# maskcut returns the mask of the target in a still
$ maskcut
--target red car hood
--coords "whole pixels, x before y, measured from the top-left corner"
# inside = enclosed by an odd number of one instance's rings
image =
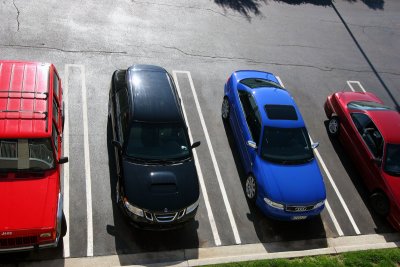
[[[337,92],[336,95],[341,101],[345,105],[352,101],[372,101],[377,102],[383,104],[382,100],[381,100],[372,93],[368,92]]]
[[[57,173],[56,171],[49,171],[38,177],[35,177],[24,174],[24,178],[18,177],[14,174],[0,175],[0,231],[11,230],[25,230],[47,228],[54,228],[56,224],[56,219],[58,200],[59,187]]]

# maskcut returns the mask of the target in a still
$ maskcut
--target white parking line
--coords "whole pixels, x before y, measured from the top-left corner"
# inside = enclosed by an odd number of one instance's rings
[[[83,124],[84,140],[84,148],[85,170],[86,199],[87,217],[87,256],[93,256],[93,228],[92,205],[92,201],[91,178],[90,155],[89,146],[88,125],[87,106],[87,95],[86,84],[85,69],[84,65],[68,64],[67,63],[66,68],[71,67],[79,68],[81,73],[82,81],[81,91],[82,105]]]
[[[339,236],[343,236],[344,234],[332,210],[328,201],[329,200],[326,200],[325,205],[326,209],[328,212],[331,218],[336,230],[337,231]]]
[[[356,84],[363,92],[367,92],[366,91],[363,87],[359,81],[347,81],[347,83],[350,88],[353,92],[357,92],[356,91],[352,85],[352,84]]]
[[[69,70],[67,65],[65,65],[65,75],[63,95],[63,100],[65,105],[64,108],[64,117],[65,119],[64,124],[63,141],[64,155],[69,156],[69,125],[68,102],[68,95],[69,85],[68,81],[69,75]],[[64,212],[65,220],[66,218],[67,227],[69,227],[69,163],[63,164],[64,184],[63,182],[64,187],[63,191],[64,197],[64,209],[63,207]],[[64,258],[70,257],[69,230],[63,238],[63,254]]]
[[[317,157],[325,173],[340,201],[354,229],[357,234],[361,234],[352,216],[337,187],[335,183],[320,154],[317,148],[314,149],[314,150]],[[330,206],[327,200],[325,207],[326,206],[327,210],[330,215],[336,229],[339,235],[339,236],[343,236],[343,232]],[[278,80],[282,86],[283,87],[285,86],[284,85],[279,77],[277,77]],[[310,139],[311,143],[314,143],[310,135]]]
[[[215,155],[214,150],[211,143],[207,128],[205,123],[204,118],[198,99],[197,95],[191,75],[189,71],[175,71],[175,73],[179,73],[186,74],[188,77],[190,85],[195,102],[196,106],[200,119],[200,120],[209,150],[216,174],[219,185],[225,206],[228,216],[233,232],[236,244],[241,244],[240,236],[239,235],[234,217],[232,211],[227,195],[223,181],[221,175],[217,161]]]
[[[196,150],[194,150],[196,149],[192,150],[194,157],[196,168],[199,176],[199,180],[203,196],[205,203],[208,216],[210,223],[211,229],[213,234],[214,240],[216,246],[220,246],[222,244],[221,243],[217,228],[211,207],[208,196],[207,191],[205,184],[204,179],[198,158]],[[189,137],[192,143],[193,141],[193,137],[190,128],[189,122],[187,118],[185,107],[183,101],[181,103],[186,123],[187,123],[189,136]],[[173,71],[173,77],[176,84],[177,90],[180,98],[182,101],[182,98],[179,83],[177,77],[176,72]]]

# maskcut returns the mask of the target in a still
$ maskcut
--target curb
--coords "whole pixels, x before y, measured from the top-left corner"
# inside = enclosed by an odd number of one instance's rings
[[[323,255],[329,254],[333,255],[345,252],[375,249],[393,248],[400,247],[400,233],[391,233],[387,234],[377,234],[320,239],[284,242],[262,243],[191,249],[186,249],[171,251],[116,255],[92,257],[58,259],[54,260],[25,262],[3,265],[2,266],[34,267],[39,266],[58,266],[73,267],[78,266],[89,267],[112,266],[150,266],[154,267],[161,266],[196,266],[234,262],[238,262],[269,259],[288,258]]]

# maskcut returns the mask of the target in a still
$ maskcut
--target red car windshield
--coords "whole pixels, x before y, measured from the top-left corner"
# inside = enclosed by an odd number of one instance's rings
[[[54,168],[54,156],[50,139],[0,139],[0,172],[27,171],[42,171],[52,169]]]
[[[400,144],[388,144],[387,147],[386,151],[386,155],[384,167],[385,172],[395,176],[400,176]]]

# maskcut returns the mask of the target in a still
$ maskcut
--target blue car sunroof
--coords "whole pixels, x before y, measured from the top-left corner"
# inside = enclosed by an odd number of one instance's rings
[[[276,105],[268,104],[270,105],[265,105],[265,110],[268,118],[272,120],[297,120],[298,118],[295,108],[291,105]]]

